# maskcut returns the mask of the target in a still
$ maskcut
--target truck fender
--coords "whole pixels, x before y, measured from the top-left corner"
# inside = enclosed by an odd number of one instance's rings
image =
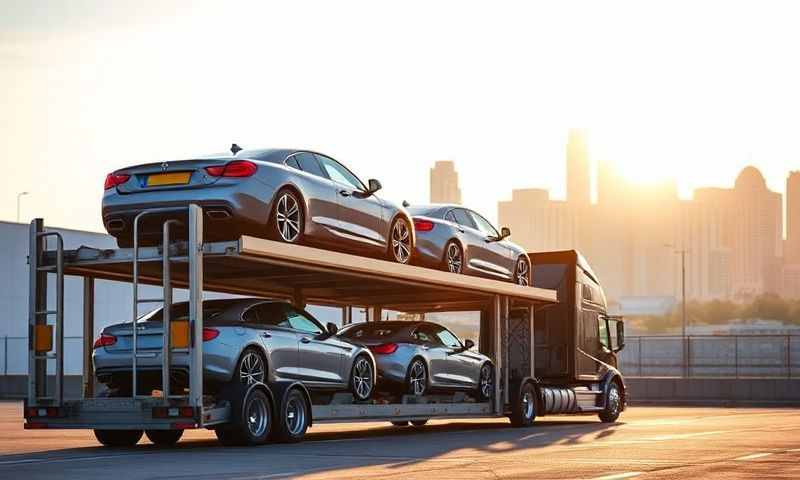
[[[269,386],[273,393],[276,401],[273,404],[275,418],[279,418],[281,405],[286,401],[289,393],[293,389],[297,389],[302,393],[305,400],[309,415],[308,426],[311,427],[313,420],[311,397],[307,387],[298,381],[286,380],[279,380],[277,381],[271,382]]]

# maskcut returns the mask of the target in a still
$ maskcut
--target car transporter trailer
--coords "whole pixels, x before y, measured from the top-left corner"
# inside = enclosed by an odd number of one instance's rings
[[[66,251],[59,232],[45,230],[42,218],[30,222],[29,360],[27,396],[24,411],[26,429],[51,428],[94,429],[102,443],[114,446],[135,445],[144,430],[155,443],[175,443],[184,429],[214,428],[225,444],[256,444],[269,439],[299,441],[313,422],[386,421],[401,423],[439,418],[510,417],[514,426],[530,426],[535,416],[552,413],[599,413],[607,402],[602,393],[609,380],[590,388],[543,385],[534,377],[534,311],[557,303],[556,291],[547,290],[245,236],[233,241],[203,243],[203,210],[197,205],[143,211],[134,222],[134,232],[144,216],[160,222],[159,215],[184,210],[185,221],[164,221],[162,246],[138,247],[123,249],[80,248]],[[407,312],[481,311],[480,349],[495,363],[493,400],[481,403],[462,394],[416,397],[408,395],[389,401],[354,402],[352,396],[339,394],[324,402],[315,402],[301,381],[283,381],[232,387],[216,395],[203,394],[203,291],[286,299],[302,306],[308,303],[343,307],[344,323],[350,323],[351,306],[367,306],[369,321],[379,321],[383,309]],[[130,282],[133,287],[133,321],[138,317],[141,304],[164,304],[163,354],[137,351],[137,328],[132,328],[132,397],[97,397],[92,362],[94,330],[94,279]],[[81,398],[64,399],[64,275],[83,277],[83,385]],[[162,392],[141,396],[137,389],[137,358],[162,356]],[[170,392],[170,356],[178,354],[189,356],[188,388],[181,392]],[[189,293],[189,322],[169,319],[173,288],[186,288]],[[163,298],[139,298],[139,284],[163,285]],[[48,275],[55,275],[55,306],[48,308]],[[170,241],[171,228],[187,232],[188,240]],[[54,375],[48,375],[48,362],[55,362]]]

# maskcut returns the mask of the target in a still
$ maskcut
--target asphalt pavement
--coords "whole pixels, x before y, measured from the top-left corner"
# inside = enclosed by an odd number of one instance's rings
[[[514,429],[503,419],[456,421],[434,421],[423,427],[393,427],[385,423],[362,423],[315,425],[301,444],[277,444],[246,448],[222,448],[211,431],[190,431],[175,448],[156,448],[144,438],[136,448],[110,449],[98,446],[90,430],[22,430],[21,402],[0,402],[0,479],[43,479],[100,478],[114,480],[175,478],[199,480],[214,479],[254,480],[280,478],[326,479],[381,478],[439,480],[455,478],[627,479],[748,478],[800,479],[800,408],[767,409],[747,408],[631,407],[614,424],[603,424],[593,416],[540,418],[532,428]]]

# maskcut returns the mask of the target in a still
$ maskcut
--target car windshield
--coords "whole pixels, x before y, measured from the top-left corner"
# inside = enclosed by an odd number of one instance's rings
[[[389,326],[358,325],[347,329],[342,332],[341,336],[348,338],[376,338],[389,337],[396,333],[399,327]]]
[[[204,302],[203,309],[203,321],[207,322],[217,318],[221,315],[224,310],[223,305],[209,305],[210,302]],[[188,302],[180,302],[182,303],[173,304],[171,310],[171,320],[187,320],[189,315],[189,306]],[[163,308],[159,308],[144,315],[140,316],[137,322],[163,322]]]

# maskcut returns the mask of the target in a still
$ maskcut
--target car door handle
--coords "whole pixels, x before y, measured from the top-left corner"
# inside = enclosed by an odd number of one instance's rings
[[[422,344],[421,349],[426,350],[430,349],[429,348],[427,345],[423,345]]]
[[[311,340],[307,337],[302,337],[300,341],[306,344],[311,342]]]
[[[266,332],[262,332],[261,335],[261,337],[266,338],[270,338],[273,336],[270,333]]]
[[[350,192],[346,190],[340,190],[339,193],[342,196],[347,197],[351,196],[351,192]]]

